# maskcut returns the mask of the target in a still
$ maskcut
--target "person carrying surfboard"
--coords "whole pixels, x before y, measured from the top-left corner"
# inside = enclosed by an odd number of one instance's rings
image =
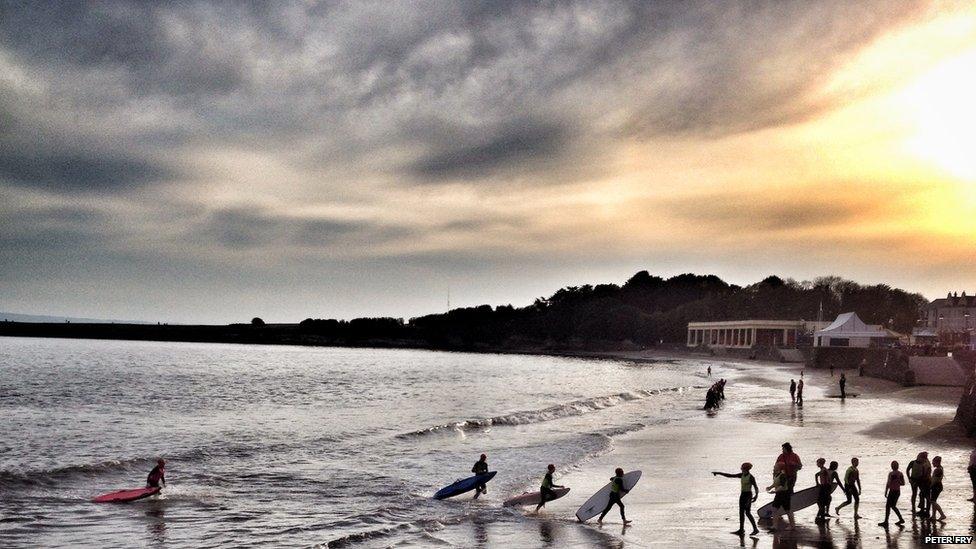
[[[789,482],[788,490],[791,494],[794,490],[797,477],[798,471],[802,469],[802,463],[799,457],[793,450],[791,444],[787,442],[782,444],[782,453],[777,457],[776,462],[782,462],[784,465],[784,471]],[[797,400],[800,400],[799,395]]]
[[[152,487],[159,488],[161,482],[164,487],[165,485],[165,459],[158,459],[157,464],[151,471],[147,477],[147,487]]]
[[[747,516],[754,530],[749,534],[753,536],[759,533],[757,526],[751,511],[751,504],[756,501],[760,492],[755,478],[750,472],[752,467],[751,463],[745,462],[740,467],[741,473],[732,474],[715,471],[711,473],[716,476],[723,476],[729,478],[739,478],[741,486],[739,502],[739,516],[740,528],[732,534],[744,535],[744,520]],[[753,489],[755,489],[755,495],[753,495]]]
[[[622,496],[630,492],[624,488],[624,472],[622,468],[615,468],[615,477],[611,477],[611,491],[609,495],[609,500],[607,505],[600,515],[597,522],[601,524],[605,516],[611,509],[614,504],[619,505],[621,517],[624,525],[630,524],[632,522],[626,519],[625,514],[625,508],[622,502]]]
[[[851,459],[851,466],[846,470],[844,480],[844,487],[847,499],[846,501],[835,508],[835,514],[839,514],[840,509],[850,504],[853,499],[854,509],[854,518],[857,519],[861,518],[858,513],[859,505],[859,495],[862,490],[860,480],[858,468],[859,462],[858,458],[855,457]]]
[[[476,475],[479,475],[487,473],[489,469],[487,462],[487,458],[486,454],[481,454],[479,460],[474,465],[471,471]],[[475,487],[475,494],[473,499],[477,499],[480,494],[486,494],[487,490],[486,486],[483,482]]]
[[[899,520],[895,523],[898,525],[904,524],[904,520],[900,512],[896,507],[901,488],[905,483],[904,477],[898,469],[900,464],[896,461],[891,461],[891,471],[887,478],[885,489],[886,506],[885,509],[885,517],[883,522],[878,523],[879,526],[888,527],[890,512],[894,511]]]
[[[794,514],[791,507],[791,495],[790,483],[785,462],[778,460],[774,466],[773,475],[774,479],[773,484],[767,487],[765,491],[775,493],[772,508],[780,512],[773,514],[774,528],[778,530],[782,514],[787,513],[791,529],[795,527],[795,521]]]
[[[547,501],[557,499],[558,495],[554,492],[554,488],[565,488],[565,486],[554,484],[553,477],[555,470],[555,464],[549,464],[547,468],[547,472],[544,477],[540,487],[540,501],[535,510],[536,513],[544,506]]]

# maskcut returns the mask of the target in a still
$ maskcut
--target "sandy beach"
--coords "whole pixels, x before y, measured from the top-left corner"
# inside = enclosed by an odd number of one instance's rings
[[[840,374],[805,369],[805,406],[792,406],[787,389],[791,378],[798,379],[803,366],[701,358],[702,376],[708,363],[713,365],[713,378],[728,378],[726,405],[716,413],[669,421],[614,438],[612,451],[584,463],[558,480],[579,495],[551,503],[537,518],[540,538],[534,530],[513,543],[593,547],[917,547],[925,535],[971,535],[976,522],[966,466],[973,442],[962,437],[951,422],[960,392],[959,388],[906,387],[848,372],[848,392],[859,396],[843,400],[827,396],[838,393],[836,384]],[[771,483],[771,469],[782,443],[789,440],[805,464],[798,477],[798,488],[812,487],[817,457],[839,461],[841,475],[854,455],[859,458],[863,489],[859,521],[852,520],[852,505],[822,527],[814,523],[815,506],[796,512],[796,530],[777,533],[761,522],[759,536],[741,538],[730,533],[738,528],[738,480],[711,476],[710,471],[738,472],[740,462],[751,461],[761,490]],[[891,459],[899,460],[902,469],[922,450],[944,457],[945,490],[939,501],[948,517],[944,526],[911,517],[907,486],[898,505],[908,521],[903,528],[892,526],[888,531],[877,525],[884,513],[884,483]],[[579,535],[570,523],[579,501],[605,484],[616,466],[644,470],[640,484],[624,499],[632,525],[623,529],[616,507],[602,526],[589,522],[593,536]],[[652,362],[667,357],[630,353],[626,358]],[[686,405],[700,407],[703,395],[689,394]],[[752,510],[772,500],[772,495],[762,494]],[[830,508],[845,500],[838,491]]]

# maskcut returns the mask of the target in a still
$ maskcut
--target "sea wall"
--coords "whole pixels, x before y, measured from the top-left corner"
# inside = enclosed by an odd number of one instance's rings
[[[829,347],[818,347],[814,349],[808,365],[813,368],[830,369],[857,369],[864,375],[893,381],[907,385],[911,385],[915,383],[914,375],[909,367],[908,356],[899,350],[893,349],[851,348]]]

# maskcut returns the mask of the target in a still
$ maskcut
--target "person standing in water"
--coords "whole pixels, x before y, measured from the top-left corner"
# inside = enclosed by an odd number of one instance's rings
[[[151,471],[147,477],[147,487],[154,487],[159,488],[161,483],[165,487],[165,459],[158,459],[157,464]]]
[[[547,472],[544,477],[540,489],[540,501],[535,510],[536,513],[544,506],[546,502],[556,499],[556,495],[553,489],[556,488],[564,488],[564,486],[554,484],[553,477],[555,470],[555,464],[549,464],[547,468]]]
[[[887,527],[889,523],[889,517],[892,510],[899,519],[896,523],[898,525],[904,524],[905,521],[896,506],[900,493],[900,489],[905,483],[904,477],[898,469],[899,465],[897,461],[891,461],[891,471],[887,478],[885,489],[886,504],[884,521],[877,525]]]
[[[750,472],[752,467],[751,463],[746,462],[741,465],[741,472],[734,474],[719,472],[712,472],[713,475],[740,479],[739,515],[740,529],[731,533],[744,536],[744,523],[745,517],[748,517],[753,529],[750,535],[755,535],[759,533],[756,523],[751,512],[751,504],[757,500],[759,493],[759,489],[755,479]],[[753,489],[755,489],[755,495],[753,495]]]
[[[791,396],[791,400],[795,405],[796,401],[796,397],[797,385],[795,381],[796,380],[791,379],[791,380],[789,391]]]
[[[941,456],[935,456],[932,461],[932,476],[929,500],[929,508],[928,512],[931,519],[936,519],[936,512],[941,517],[937,519],[940,523],[945,521],[946,516],[941,507],[937,502],[939,496],[943,490],[943,485],[944,471],[941,462]]]
[[[772,504],[774,511],[774,528],[778,530],[780,523],[782,514],[787,514],[791,528],[795,528],[795,519],[794,514],[791,508],[791,491],[785,463],[778,460],[774,466],[773,475],[774,479],[773,484],[766,488],[766,492],[774,492],[774,500]]]
[[[841,398],[844,399],[846,398],[846,374],[842,373],[839,380],[840,394]]]
[[[710,365],[707,368],[707,377],[711,377],[712,375],[712,369]]]
[[[782,462],[784,465],[784,471],[787,476],[789,492],[792,494],[796,481],[798,471],[802,469],[802,464],[798,455],[794,453],[791,444],[787,442],[782,445],[783,452],[778,456],[776,462]]]
[[[835,514],[839,514],[840,509],[850,504],[853,499],[854,509],[854,518],[857,519],[861,518],[858,513],[859,507],[859,495],[861,491],[861,487],[858,468],[859,461],[856,457],[851,459],[851,466],[847,469],[844,479],[844,488],[847,498],[845,502],[836,507]]]
[[[796,401],[797,405],[802,407],[803,403],[803,395],[804,381],[802,377],[802,372],[801,374],[801,378],[797,385],[796,397]]]
[[[476,475],[480,475],[488,472],[487,455],[482,453],[479,460],[474,465],[471,471]],[[480,494],[486,494],[487,490],[486,485],[482,483],[475,487],[475,492],[474,499],[478,498]]]
[[[928,511],[931,488],[931,483],[932,467],[929,461],[927,452],[920,452],[916,458],[915,469],[915,476],[918,487],[918,514],[923,518],[928,517]]]
[[[608,503],[598,519],[598,523],[602,524],[603,519],[615,504],[619,506],[622,521],[625,526],[632,522],[626,519],[625,514],[625,508],[622,502],[622,496],[630,492],[624,488],[623,478],[624,472],[622,468],[616,468],[615,472],[615,476],[611,478],[611,490]]]

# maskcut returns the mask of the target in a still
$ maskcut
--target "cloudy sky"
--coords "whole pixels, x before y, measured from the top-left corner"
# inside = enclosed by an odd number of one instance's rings
[[[189,322],[233,322],[259,315],[270,321],[373,315],[411,316],[444,310],[449,288],[452,305],[527,303],[566,284],[621,282],[641,268],[659,274],[714,273],[733,283],[751,283],[771,273],[803,279],[831,273],[870,283],[885,282],[936,298],[949,290],[976,290],[976,7],[970,2],[848,1],[466,2],[0,2],[0,311]]]

